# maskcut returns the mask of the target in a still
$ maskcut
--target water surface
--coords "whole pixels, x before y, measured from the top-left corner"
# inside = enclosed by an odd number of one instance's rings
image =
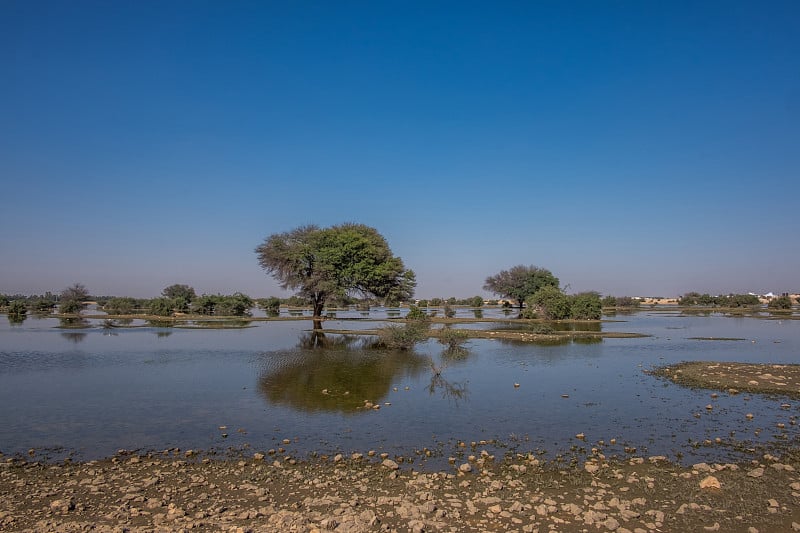
[[[410,457],[423,448],[434,450],[429,466],[441,467],[462,441],[495,440],[499,448],[522,451],[543,450],[550,457],[577,447],[617,438],[617,445],[605,448],[608,456],[635,447],[638,454],[663,455],[686,461],[738,459],[742,447],[793,441],[797,436],[795,402],[781,398],[742,394],[711,397],[711,391],[686,389],[645,374],[646,368],[688,360],[796,363],[800,348],[800,322],[642,311],[602,323],[602,331],[639,332],[652,336],[546,346],[488,339],[469,341],[466,354],[448,355],[434,339],[418,346],[413,353],[373,349],[370,337],[313,333],[310,321],[252,322],[248,328],[215,330],[147,327],[104,329],[97,320],[80,329],[60,329],[58,320],[29,318],[17,326],[0,317],[0,451],[6,454],[24,453],[32,447],[56,457],[64,450],[84,459],[108,456],[120,449],[162,450],[169,448],[265,450],[283,445],[292,454],[381,451]],[[327,329],[368,329],[380,325],[351,310],[361,320],[328,320]],[[503,324],[484,323],[465,327],[497,328]],[[711,337],[743,339],[734,341],[708,341]],[[381,405],[379,410],[364,408],[365,402]],[[702,444],[720,437],[723,445]],[[574,438],[579,432],[586,435],[585,443]]]

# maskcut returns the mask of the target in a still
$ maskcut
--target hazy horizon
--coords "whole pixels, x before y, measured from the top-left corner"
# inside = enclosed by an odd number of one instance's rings
[[[105,3],[10,0],[0,3],[0,52],[4,83],[0,85],[0,257],[0,293],[55,293],[79,281],[94,295],[156,297],[168,284],[186,283],[201,293],[243,292],[255,297],[289,295],[259,268],[254,250],[267,236],[307,224],[325,226],[352,221],[375,227],[418,278],[417,298],[490,295],[481,288],[486,277],[520,263],[550,269],[571,292],[590,290],[618,296],[677,296],[686,292],[732,293],[799,292],[796,201],[800,183],[800,2],[602,2],[469,4],[461,2],[250,3],[172,2]]]

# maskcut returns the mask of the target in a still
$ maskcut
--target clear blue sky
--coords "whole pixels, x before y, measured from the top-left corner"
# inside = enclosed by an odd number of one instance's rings
[[[520,263],[550,268],[572,292],[592,289],[612,295],[675,295],[690,291],[800,291],[800,35],[800,2],[610,2],[331,2],[69,1],[3,0],[0,9],[0,292],[44,292],[82,281],[92,293],[153,297],[171,283],[188,283],[201,293],[244,291],[252,296],[285,295],[258,266],[253,250],[268,235],[312,223],[324,226],[349,221],[375,226],[418,277],[418,297],[481,295],[484,277]]]

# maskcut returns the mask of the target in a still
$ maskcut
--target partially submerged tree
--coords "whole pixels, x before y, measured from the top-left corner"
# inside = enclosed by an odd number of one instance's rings
[[[360,224],[347,223],[327,228],[320,228],[316,226],[303,226],[287,232],[271,235],[255,250],[260,266],[280,282],[282,288],[294,290],[312,304],[314,318],[320,318],[327,299],[349,295],[372,296],[399,301],[412,297],[416,282],[413,271],[405,269],[401,259],[393,255],[384,237],[373,228]]]
[[[532,266],[517,265],[508,270],[504,270],[497,274],[487,278],[483,288],[503,297],[516,300],[521,309],[526,299],[544,287],[559,287],[559,279],[552,274],[549,270],[531,265]]]
[[[59,300],[59,311],[63,314],[75,314],[80,312],[85,306],[85,301],[89,298],[89,294],[85,286],[81,283],[77,283],[62,291]]]

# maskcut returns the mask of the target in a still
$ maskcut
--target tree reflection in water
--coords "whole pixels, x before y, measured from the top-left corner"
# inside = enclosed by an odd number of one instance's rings
[[[449,365],[466,362],[470,352],[465,348],[460,346],[446,348],[439,356],[440,361],[438,366],[431,357],[429,361],[432,373],[430,382],[427,388],[430,395],[434,395],[438,390],[444,399],[451,399],[457,402],[468,397],[468,393],[466,382],[451,382],[444,378],[443,373]]]
[[[318,330],[305,333],[300,337],[297,350],[263,354],[263,366],[258,382],[258,390],[269,403],[286,405],[307,412],[329,411],[352,414],[363,410],[366,401],[377,405],[387,396],[393,385],[404,376],[413,377],[423,372],[428,365],[426,359],[412,352],[369,349],[373,342],[369,337],[350,335],[326,334]]]
[[[91,327],[89,321],[81,317],[75,317],[73,318],[61,318],[60,323],[58,327],[64,329],[83,329]],[[81,331],[69,331],[61,333],[61,336],[70,341],[76,344],[82,342],[86,337],[88,333]]]

